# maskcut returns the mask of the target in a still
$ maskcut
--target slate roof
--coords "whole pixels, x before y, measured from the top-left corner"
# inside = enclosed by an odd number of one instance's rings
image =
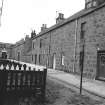
[[[105,3],[103,3],[103,4],[95,8],[85,9],[82,10],[73,15],[59,23],[54,25],[49,28],[48,28],[45,30],[41,32],[32,39],[34,39],[41,36],[42,35],[43,35],[51,31],[64,25],[70,22],[74,21],[74,20],[87,15],[101,8],[105,7]]]

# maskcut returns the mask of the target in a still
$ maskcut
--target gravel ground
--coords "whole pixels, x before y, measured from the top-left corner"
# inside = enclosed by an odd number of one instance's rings
[[[9,97],[6,99],[4,104],[2,105],[105,105],[102,101],[93,100],[93,99],[83,95],[82,96],[77,93],[71,89],[69,88],[67,88],[60,84],[51,80],[47,79],[46,92],[46,97],[45,102],[37,102],[35,98],[33,96],[27,97],[17,97],[19,98],[15,97],[9,98]]]

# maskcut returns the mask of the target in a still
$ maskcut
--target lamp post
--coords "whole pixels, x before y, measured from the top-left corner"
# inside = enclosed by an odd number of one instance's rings
[[[81,74],[80,81],[80,94],[82,94],[82,86],[83,74],[84,62],[84,50],[85,44],[85,40],[83,38],[82,43],[82,50],[80,56],[80,61],[81,59],[80,63],[81,61],[80,70]]]

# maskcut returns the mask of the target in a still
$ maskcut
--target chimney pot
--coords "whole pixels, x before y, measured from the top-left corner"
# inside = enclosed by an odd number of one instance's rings
[[[64,14],[60,13],[59,13],[58,17],[56,19],[56,23],[59,23],[64,20]]]
[[[47,29],[47,25],[46,24],[42,24],[41,31],[43,31]]]

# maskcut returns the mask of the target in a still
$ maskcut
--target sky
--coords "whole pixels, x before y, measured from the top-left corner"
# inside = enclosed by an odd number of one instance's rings
[[[47,27],[51,27],[52,25],[56,24],[56,18],[58,15],[58,13],[63,13],[65,18],[67,18],[79,11],[83,9],[84,9],[85,4],[85,0],[4,0],[3,11],[1,19],[0,34],[0,42],[10,43],[14,43],[20,40],[26,36],[27,35],[31,36],[31,31],[34,30],[35,30],[37,34],[39,33],[41,28],[42,24],[47,24]],[[1,7],[1,3],[0,1],[0,5]]]

